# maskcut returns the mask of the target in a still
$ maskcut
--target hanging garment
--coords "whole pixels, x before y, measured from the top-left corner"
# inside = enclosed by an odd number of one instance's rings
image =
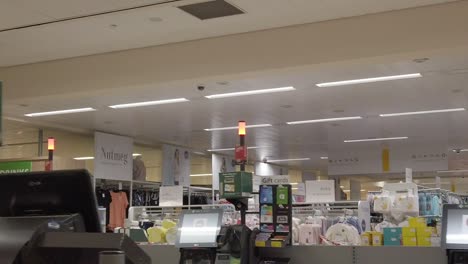
[[[322,226],[317,224],[301,224],[299,227],[299,245],[316,245],[320,244],[320,239],[322,228]]]
[[[102,206],[102,207],[106,208],[106,225],[108,225],[110,221],[110,205],[112,201],[111,195],[109,191],[100,188],[96,188],[96,195],[98,206]]]
[[[359,234],[356,228],[350,225],[346,224],[339,223],[330,227],[327,231],[326,236],[325,234],[326,239],[327,239],[335,243],[343,245],[360,245],[361,241],[360,235]]]
[[[112,199],[112,201],[110,205],[110,218],[109,227],[112,231],[113,230],[118,227],[124,227],[124,221],[126,217],[126,213],[128,205],[129,205],[127,196],[126,192],[121,191],[119,192],[110,192]]]

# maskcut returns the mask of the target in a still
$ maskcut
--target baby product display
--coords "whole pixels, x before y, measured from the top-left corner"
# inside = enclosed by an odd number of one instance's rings
[[[293,212],[293,240],[296,245],[361,245],[361,233],[363,232],[365,220],[361,219],[357,216],[362,208],[359,202],[337,202],[325,204],[310,204],[306,203],[294,205]],[[367,209],[367,217],[363,217],[368,219],[369,215],[369,211]]]

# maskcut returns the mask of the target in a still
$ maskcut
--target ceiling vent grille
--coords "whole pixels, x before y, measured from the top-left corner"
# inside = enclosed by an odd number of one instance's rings
[[[223,0],[215,0],[206,2],[205,2],[180,6],[178,8],[202,20],[218,18],[246,13],[241,10],[233,5]]]

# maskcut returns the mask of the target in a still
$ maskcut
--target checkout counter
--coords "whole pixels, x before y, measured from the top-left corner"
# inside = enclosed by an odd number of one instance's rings
[[[129,238],[122,234],[101,234],[95,197],[91,181],[91,176],[84,170],[38,172],[0,175],[0,264],[63,264],[151,264],[151,258]]]

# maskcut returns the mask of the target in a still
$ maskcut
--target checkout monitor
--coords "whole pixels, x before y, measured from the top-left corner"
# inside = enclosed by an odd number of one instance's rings
[[[443,248],[448,249],[468,249],[468,206],[458,205],[444,205],[443,217],[442,240],[442,244]]]
[[[220,232],[223,214],[223,210],[219,209],[210,209],[208,210],[189,210],[185,211],[180,215],[179,222],[176,244],[175,244],[177,248],[217,248],[217,238]]]
[[[92,185],[90,174],[85,170],[68,170],[64,171],[38,172],[7,174],[0,175],[0,217],[20,217],[43,216],[58,216],[78,214],[83,218],[84,225],[87,232],[100,232],[100,227],[95,196]]]

